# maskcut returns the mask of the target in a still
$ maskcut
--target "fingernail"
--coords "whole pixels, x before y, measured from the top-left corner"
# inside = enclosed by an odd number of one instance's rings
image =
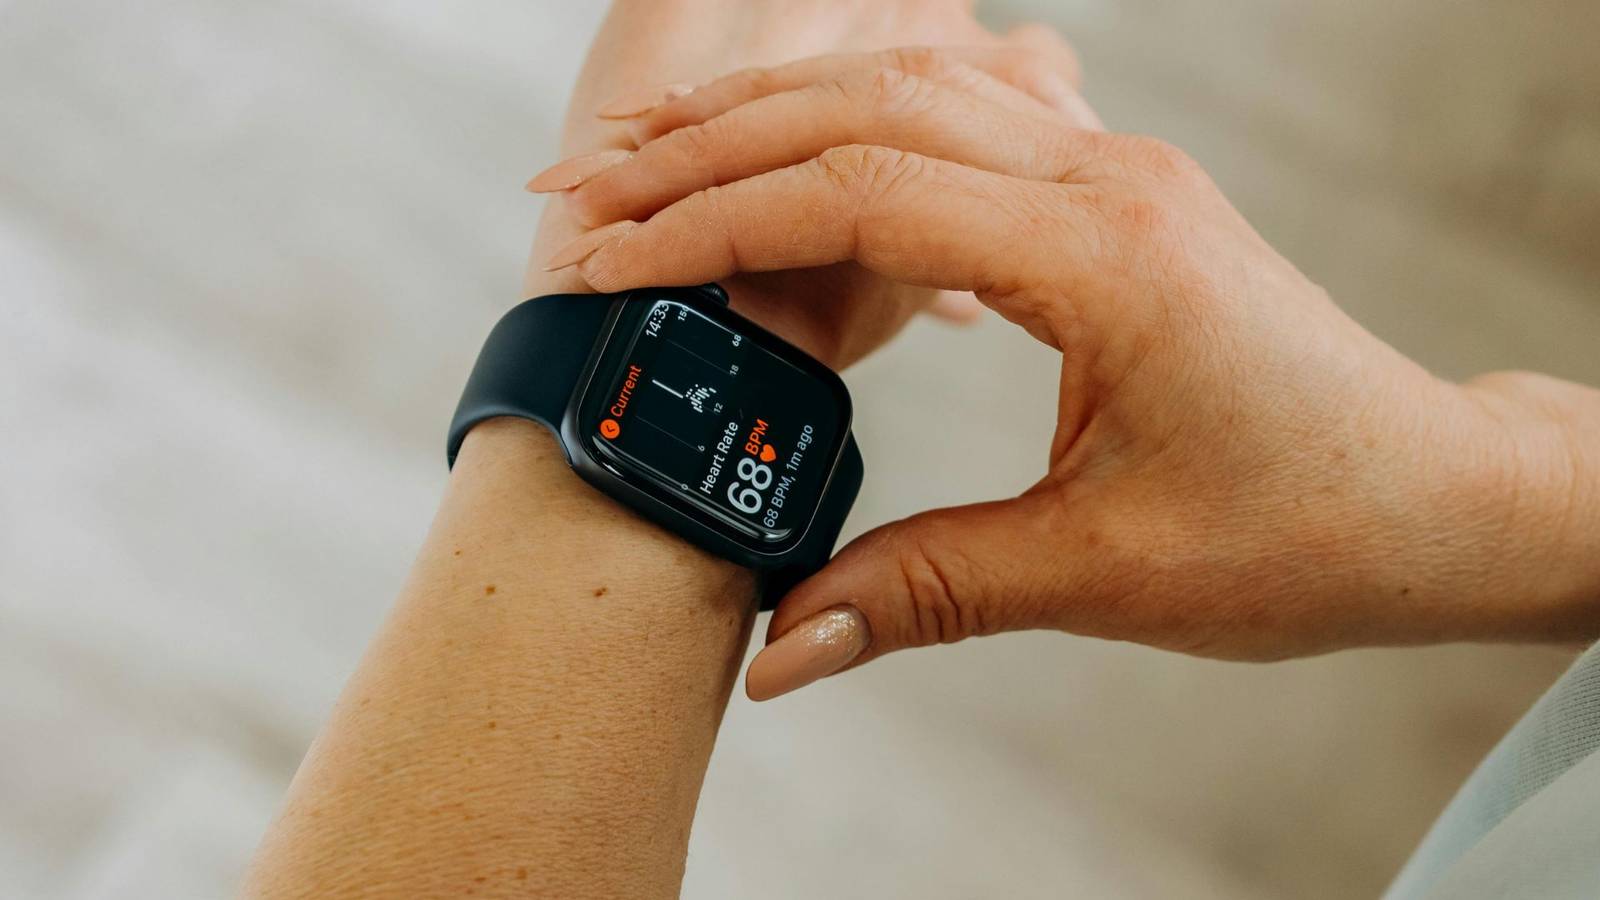
[[[692,92],[693,85],[681,83],[673,83],[643,89],[623,95],[601,106],[595,113],[599,118],[610,119],[624,119],[642,115],[670,101]]]
[[[590,178],[631,158],[634,153],[621,149],[611,149],[562,161],[537,174],[526,184],[525,189],[535,194],[568,190],[576,187]]]
[[[545,271],[553,271],[580,263],[614,240],[619,240],[640,224],[632,221],[620,221],[589,232],[572,241],[551,256],[545,267]]]
[[[805,620],[761,651],[750,664],[746,680],[747,695],[754,701],[764,701],[792,691],[838,671],[861,654],[870,643],[870,628],[863,614],[855,606],[841,605],[818,613]]]

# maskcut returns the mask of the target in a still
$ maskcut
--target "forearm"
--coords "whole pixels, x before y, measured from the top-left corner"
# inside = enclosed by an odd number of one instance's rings
[[[395,610],[360,664],[292,784],[285,812],[270,831],[251,871],[245,893],[252,896],[437,895],[472,890],[478,895],[675,897],[695,801],[755,609],[749,573],[704,554],[617,506],[574,476],[549,434],[531,423],[501,418],[474,429],[460,454],[445,500]]]
[[[255,896],[435,896],[454,892],[569,897],[655,897],[676,895],[697,793],[755,610],[752,575],[646,523],[589,487],[571,471],[551,435],[531,423],[501,418],[475,428],[458,458],[444,503],[395,610],[360,664],[291,787],[285,811],[269,831],[249,874],[246,893]],[[734,3],[730,0],[631,0],[615,5],[597,37],[569,109],[561,147],[568,155],[630,145],[626,127],[594,117],[595,106],[629,91],[673,81],[701,82],[731,69],[834,51],[982,38],[984,34],[955,0],[943,3],[836,0],[799,5]],[[550,204],[531,253],[525,296],[586,289],[574,274],[541,271],[551,252],[581,231],[558,202]],[[808,347],[824,329],[792,321],[782,336]],[[737,308],[748,301],[743,285],[728,284]]]

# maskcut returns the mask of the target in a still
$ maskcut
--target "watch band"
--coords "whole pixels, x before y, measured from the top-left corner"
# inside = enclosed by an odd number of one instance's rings
[[[447,446],[448,462],[452,467],[467,433],[480,422],[502,415],[533,419],[559,434],[562,419],[615,298],[611,295],[585,294],[549,295],[524,302],[513,308],[494,326],[474,367],[451,422]]]
[[[563,420],[618,295],[596,294],[547,295],[517,304],[493,328],[470,375],[450,425],[446,458],[452,467],[468,432],[479,423],[500,416],[521,417],[542,423],[560,438]],[[848,438],[811,524],[804,543],[811,550],[801,560],[761,572],[761,609],[770,610],[785,593],[827,561],[863,478],[864,466],[853,435]],[[713,284],[682,290],[695,291],[726,306],[728,298],[720,286]]]

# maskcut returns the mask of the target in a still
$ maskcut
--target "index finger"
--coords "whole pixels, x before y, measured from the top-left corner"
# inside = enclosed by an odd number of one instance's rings
[[[1014,178],[884,147],[850,146],[830,149],[811,161],[695,193],[640,223],[615,223],[579,239],[551,259],[553,269],[573,264],[594,289],[609,292],[656,284],[683,285],[703,283],[734,274],[820,266],[851,260],[890,279],[921,286],[975,292],[983,302],[1052,345],[1054,310],[1039,297],[1055,297],[1098,270],[1105,244],[1080,187]]]
[[[957,66],[965,66],[987,73],[1015,90],[1003,102],[1020,112],[1066,114],[1073,119],[1081,117],[1082,102],[1074,90],[1076,62],[1058,62],[1042,51],[1010,45],[988,47],[899,48],[864,54],[834,54],[805,59],[775,67],[743,69],[712,81],[637,116],[617,116],[631,119],[630,128],[640,145],[682,127],[702,123],[738,106],[769,95],[798,89],[860,69],[891,68],[913,75],[937,80],[958,77]]]

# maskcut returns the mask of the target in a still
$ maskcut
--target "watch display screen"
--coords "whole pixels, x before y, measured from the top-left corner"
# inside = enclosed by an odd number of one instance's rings
[[[847,427],[848,403],[826,379],[761,344],[756,336],[739,332],[683,303],[664,299],[652,302],[642,316],[612,338],[628,345],[618,364],[596,374],[587,425],[591,446],[615,467],[630,470],[708,510],[759,543],[780,543],[791,538],[811,520]]]

